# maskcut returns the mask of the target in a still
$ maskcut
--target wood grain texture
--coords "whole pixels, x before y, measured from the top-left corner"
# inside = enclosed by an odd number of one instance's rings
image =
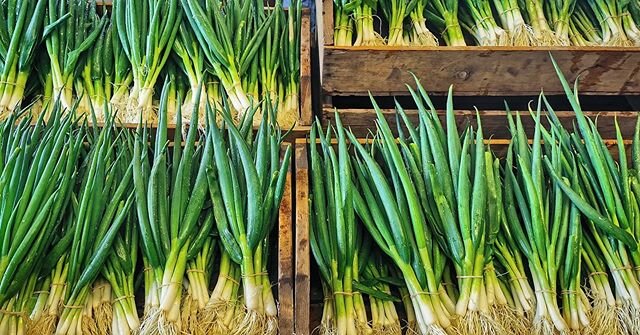
[[[311,58],[311,29],[310,10],[304,7],[301,19],[301,32],[300,55],[300,116],[298,125],[307,126],[311,124],[313,120],[312,101],[312,81]]]
[[[292,186],[292,168],[287,173],[283,197],[279,211],[278,236],[278,299],[279,309],[278,313],[279,321],[279,333],[283,335],[294,334],[294,302],[293,279],[294,270],[293,229],[293,221],[292,217],[293,209]]]
[[[547,94],[559,94],[563,92],[549,56],[550,51],[571,83],[579,76],[580,80],[579,90],[581,94],[603,95],[628,94],[640,94],[640,48],[606,48],[596,47],[588,48],[570,47],[560,48],[526,47],[450,47],[408,48],[380,47],[376,48],[356,47],[349,48],[325,46],[324,51],[322,79],[323,93],[331,95],[368,95],[369,91],[375,95],[407,95],[406,83],[414,86],[413,72],[421,81],[427,91],[436,94],[444,94],[452,84],[457,95],[536,95],[543,89]]]
[[[604,139],[616,139],[615,126],[616,117],[624,139],[631,139],[633,135],[638,116],[638,112],[608,112],[584,112],[588,117],[597,122],[599,132]],[[357,136],[366,137],[369,129],[375,130],[376,113],[370,109],[340,109],[339,114],[343,125],[352,129]],[[479,114],[481,118],[484,134],[496,139],[510,139],[511,135],[508,128],[506,111],[480,111]],[[456,119],[459,129],[467,124],[477,127],[476,111],[467,110],[456,111]],[[556,111],[558,117],[565,127],[572,130],[576,114],[572,111]],[[334,110],[330,108],[323,108],[321,118],[323,125],[335,124]],[[533,118],[529,116],[527,110],[526,114],[521,114],[524,126],[529,136],[533,136],[533,132],[535,125]],[[392,129],[396,129],[396,121],[395,110],[385,108],[382,112]],[[417,125],[418,121],[418,115],[416,110],[405,110],[411,122]],[[442,121],[444,121],[444,112],[440,110],[439,114]],[[546,119],[542,121],[546,124]]]
[[[309,233],[309,210],[308,195],[309,197],[307,145],[305,139],[297,139],[295,143],[295,214],[295,249],[296,253],[295,262],[295,335],[310,335],[310,330],[309,326],[310,324],[310,257]]]

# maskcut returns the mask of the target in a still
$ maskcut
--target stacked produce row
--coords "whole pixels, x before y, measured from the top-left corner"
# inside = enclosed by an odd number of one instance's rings
[[[439,45],[460,46],[471,45],[494,46],[640,46],[640,1],[634,0],[462,0],[358,0],[351,1],[334,0],[334,45],[339,46],[435,46]]]
[[[273,8],[265,8],[262,1],[169,0],[165,1],[117,0],[110,7],[97,6],[95,0],[39,0],[35,1],[2,1],[0,5],[0,120],[7,118],[18,105],[26,106],[35,103],[42,106],[33,112],[51,115],[53,102],[59,100],[65,109],[73,108],[77,113],[87,115],[91,109],[99,123],[116,113],[119,122],[136,123],[140,120],[157,122],[158,99],[164,79],[169,78],[186,108],[192,105],[201,88],[200,107],[205,100],[215,105],[230,104],[238,119],[255,105],[267,99],[278,106],[277,120],[287,129],[296,123],[299,113],[301,3],[295,1],[287,12],[278,0]],[[169,123],[175,123],[175,109],[169,110]],[[201,108],[200,120],[204,121],[205,109]]]
[[[235,127],[230,104],[215,110],[207,103],[204,131],[198,128],[200,107],[182,110],[174,83],[166,79],[157,113],[159,120],[153,137],[149,128],[139,126],[137,130],[117,127],[113,117],[108,115],[103,127],[89,126],[77,116],[78,103],[68,111],[58,102],[51,107],[47,122],[42,114],[36,118],[31,109],[17,111],[0,124],[0,302],[1,306],[0,334],[276,334],[278,329],[278,311],[268,273],[273,231],[284,191],[291,150],[287,149],[281,157],[282,135],[274,120],[275,110],[263,104],[264,116],[255,132],[252,124],[258,107],[252,107]],[[176,130],[174,139],[168,139],[168,118],[172,109],[176,111],[178,129],[182,128],[182,113],[188,114],[191,125],[185,135]]]
[[[528,114],[508,113],[505,123],[513,134],[504,158],[496,154],[478,116],[477,127],[457,128],[451,92],[448,99],[445,122],[441,121],[428,95],[416,79],[417,90],[409,89],[418,108],[419,120],[412,123],[400,105],[396,105],[398,128],[392,129],[373,99],[376,131],[362,139],[341,124],[339,113],[335,115],[336,124],[323,131],[321,124],[314,125],[309,136],[308,154],[309,194],[309,236],[311,251],[321,278],[324,301],[319,333],[327,334],[638,334],[640,317],[639,254],[638,243],[640,228],[640,122],[637,126],[630,149],[626,145],[616,121],[617,155],[613,155],[597,130],[596,121],[585,117],[574,91],[554,64],[575,114],[574,129],[565,128],[542,93]],[[522,119],[531,117],[535,123],[534,137],[528,138]]]

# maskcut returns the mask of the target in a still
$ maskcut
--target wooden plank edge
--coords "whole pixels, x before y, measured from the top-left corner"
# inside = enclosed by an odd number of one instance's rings
[[[581,52],[640,52],[640,47],[622,47],[600,46],[591,46],[587,47],[577,46],[390,46],[386,45],[378,46],[341,46],[325,45],[326,52],[333,51],[342,51],[346,52],[353,51],[369,51],[374,52],[378,51],[393,52],[420,51],[444,51],[448,52],[467,51],[516,51],[520,52],[525,51],[558,51]]]
[[[278,310],[279,326],[279,334],[288,335],[294,333],[294,302],[293,279],[293,260],[294,256],[293,251],[293,223],[292,216],[293,210],[292,187],[292,167],[287,173],[283,197],[279,210],[278,237],[278,300],[279,306]]]
[[[301,27],[300,60],[300,108],[300,117],[298,123],[299,125],[306,126],[310,125],[313,120],[312,101],[312,80],[311,57],[311,25],[310,10],[305,8],[301,20]]]
[[[636,111],[585,111],[584,114],[589,118],[597,122],[598,128],[603,138],[615,139],[615,121],[617,120],[624,138],[630,138],[635,130],[636,121],[639,115]],[[357,136],[365,136],[369,129],[375,129],[375,123],[376,115],[374,109],[339,109],[338,111],[344,126],[352,129]],[[506,111],[489,110],[479,112],[485,133],[496,138],[511,138],[508,127]],[[469,123],[476,126],[476,110],[456,110],[456,121],[459,128]],[[567,129],[572,129],[572,124],[575,119],[575,111],[555,111],[557,116]],[[335,124],[334,117],[334,108],[324,107],[320,116],[321,122],[325,128],[327,124]],[[396,129],[395,109],[382,109],[382,113],[392,129]],[[520,112],[527,133],[533,134],[534,121],[527,112]],[[418,110],[404,110],[408,117],[414,123],[418,122]],[[444,122],[445,111],[439,109],[438,114]],[[543,113],[543,123],[547,123],[545,113]],[[513,116],[517,112],[513,111]]]
[[[310,335],[309,325],[310,319],[310,256],[309,233],[309,204],[308,165],[306,139],[296,139],[295,144],[295,220],[295,287],[294,291],[295,297],[295,335]]]

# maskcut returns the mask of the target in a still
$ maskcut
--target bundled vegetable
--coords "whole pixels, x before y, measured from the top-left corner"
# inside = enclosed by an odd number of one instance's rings
[[[506,31],[498,25],[493,16],[490,0],[466,0],[462,6],[461,11],[461,20],[465,23],[464,27],[468,28],[469,32],[473,35],[478,45],[485,46],[508,45],[508,35]]]
[[[70,207],[72,194],[83,137],[83,133],[74,129],[74,122],[72,117],[61,117],[61,107],[57,105],[50,124],[45,126],[42,116],[37,120],[34,127],[29,126],[31,118],[25,118],[18,123],[15,116],[9,118],[2,125],[0,132],[0,156],[2,204],[0,211],[0,223],[2,235],[2,253],[0,260],[0,301],[3,310],[1,326],[4,333],[24,334],[30,330],[25,327],[30,324],[35,328],[43,324],[38,322],[45,318],[42,313],[35,313],[33,325],[26,318],[31,312],[31,299],[37,290],[49,291],[53,284],[62,284],[53,277],[40,281],[40,272],[46,277],[51,269],[51,255],[57,254],[67,246],[71,236],[63,230]],[[47,331],[51,334],[55,328],[55,314]],[[45,307],[40,305],[39,312]]]
[[[191,123],[183,147],[179,145],[173,146],[170,156],[167,144],[167,116],[169,87],[174,84],[166,81],[163,90],[162,103],[158,112],[159,122],[151,157],[147,152],[148,131],[140,126],[137,131],[132,162],[138,223],[145,267],[145,313],[140,333],[145,334],[168,331],[177,331],[181,330],[180,317],[180,304],[182,293],[182,285],[189,256],[195,257],[199,249],[197,237],[201,232],[207,237],[212,225],[203,220],[207,186],[206,170],[212,155],[212,146],[206,139],[211,133],[202,136],[198,136],[198,105],[193,106]],[[177,130],[175,143],[182,143],[181,133]],[[181,107],[178,102],[178,126],[180,126]],[[195,252],[189,252],[191,248],[197,248]]]
[[[133,86],[130,91],[126,109],[120,116],[127,122],[137,122],[141,113],[144,121],[154,121],[158,120],[153,109],[153,98],[154,88],[161,71],[169,56],[182,19],[183,11],[179,5],[179,0],[157,1],[133,0],[115,0],[113,4],[113,15],[116,21],[117,31],[122,48],[130,63],[133,81]]]
[[[66,287],[63,300],[64,307],[55,334],[84,334],[98,331],[98,324],[104,321],[96,318],[112,316],[97,314],[92,317],[90,310],[92,297],[91,286],[99,275],[107,258],[112,251],[112,246],[123,224],[130,217],[129,212],[134,200],[132,184],[132,169],[131,165],[132,143],[126,141],[126,135],[115,130],[111,121],[90,139],[93,143],[86,163],[88,167],[83,177],[81,186],[73,200],[78,202],[69,228],[73,230],[72,239],[66,256]],[[106,303],[111,305],[110,296]],[[109,329],[99,329],[103,333]],[[105,323],[110,326],[111,320]]]
[[[44,24],[44,14],[48,0],[40,0],[36,1],[0,1],[0,122],[8,117],[8,113],[12,112],[23,99],[27,82],[34,65],[34,55],[38,44],[41,38]]]
[[[218,78],[228,97],[239,120],[243,120],[245,115],[258,102],[251,98],[251,90],[247,85],[252,83],[246,79],[251,76],[252,70],[258,70],[252,67],[272,22],[279,15],[278,11],[264,14],[262,1],[247,1],[243,2],[229,1],[223,6],[211,0],[205,1],[205,7],[200,1],[192,0],[181,0],[183,9],[206,59],[206,69]]]
[[[53,99],[59,99],[64,109],[70,109],[74,103],[76,91],[82,92],[82,88],[74,89],[80,72],[84,68],[87,61],[85,57],[89,50],[100,36],[106,23],[106,17],[100,18],[97,13],[95,0],[88,1],[80,0],[49,0],[46,13],[47,29],[53,29],[50,33],[46,35],[46,48],[51,63],[50,67],[53,85]],[[77,110],[75,111],[83,114],[88,111]]]
[[[267,267],[270,233],[275,223],[282,198],[291,154],[290,146],[280,158],[282,139],[281,131],[273,123],[274,111],[268,108],[256,133],[252,134],[253,115],[257,108],[250,109],[238,127],[233,124],[229,106],[221,112],[225,128],[219,128],[214,122],[209,121],[210,136],[207,141],[213,148],[213,157],[207,170],[211,200],[214,207],[214,215],[221,242],[232,261],[239,264],[243,294],[244,317],[230,330],[234,334],[275,334],[278,328],[277,309],[268,276]],[[213,120],[213,115],[209,114],[209,119]]]
[[[332,309],[323,317],[322,333],[349,334],[363,334],[368,327],[366,313],[360,309],[364,307],[360,293],[354,287],[354,282],[358,282],[360,266],[358,237],[359,229],[356,223],[353,199],[351,164],[351,160],[347,153],[346,135],[336,112],[338,143],[338,153],[330,144],[330,128],[325,137],[320,129],[321,155],[318,151],[316,144],[318,125],[313,126],[310,136],[310,154],[312,173],[312,203],[314,215],[310,216],[310,240],[314,256],[319,265],[326,293],[330,297]]]

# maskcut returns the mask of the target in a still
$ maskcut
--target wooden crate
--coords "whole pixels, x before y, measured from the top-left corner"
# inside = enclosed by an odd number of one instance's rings
[[[287,173],[283,197],[279,211],[278,233],[277,256],[277,289],[279,328],[279,334],[285,335],[294,334],[294,293],[293,278],[294,274],[293,213],[294,204],[293,193],[293,161]],[[286,147],[288,143],[282,145]]]
[[[597,121],[598,130],[604,139],[616,139],[615,124],[616,118],[624,138],[628,139],[632,138],[639,113],[627,111],[612,111],[596,112],[588,111],[584,113],[592,119]],[[365,137],[370,129],[374,129],[375,115],[373,109],[340,109],[339,113],[342,123],[349,126],[356,135]],[[507,111],[479,111],[484,133],[491,134],[493,139],[510,139],[511,135],[508,128]],[[459,128],[468,123],[477,127],[476,110],[457,110],[456,115],[456,120]],[[566,128],[571,129],[575,120],[575,113],[571,111],[559,111],[555,113]],[[523,124],[529,136],[533,136],[535,122],[527,112],[521,112]],[[335,124],[334,108],[325,107],[322,111],[321,119],[323,124]],[[396,129],[396,122],[395,109],[383,109],[382,112],[392,129]],[[418,125],[418,115],[416,110],[405,110],[412,122]],[[445,116],[444,111],[438,111],[442,121]]]
[[[415,73],[429,92],[444,94],[452,83],[457,95],[535,95],[543,88],[548,94],[558,94],[563,92],[548,55],[552,53],[570,82],[580,77],[581,94],[599,95],[640,94],[640,48],[584,47],[481,47],[477,46],[459,47],[442,46],[438,47],[337,47],[333,45],[334,21],[333,0],[316,0],[318,29],[318,43],[320,47],[320,68],[323,94],[332,96],[349,95],[368,95],[369,90],[373,95],[391,95],[406,94],[406,83],[413,84],[414,80],[409,72]]]

